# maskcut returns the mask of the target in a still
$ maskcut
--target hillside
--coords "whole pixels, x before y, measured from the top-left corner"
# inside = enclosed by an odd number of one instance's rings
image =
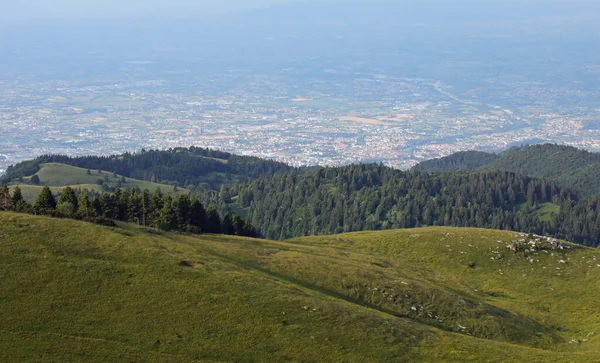
[[[138,153],[127,153],[103,157],[96,156],[72,157],[57,155],[46,155],[11,166],[6,170],[6,174],[0,179],[0,184],[15,182],[20,178],[32,175],[39,172],[43,164],[52,163],[61,163],[85,169],[106,171],[121,175],[125,177],[154,183],[173,184],[192,190],[204,190],[209,189],[218,190],[223,184],[247,181],[265,175],[271,175],[280,171],[288,171],[294,169],[285,164],[253,157],[241,156],[203,148],[190,147],[165,150],[143,150]]]
[[[458,152],[445,157],[428,160],[420,163],[413,167],[413,171],[426,172],[437,172],[460,171],[472,171],[488,165],[496,160],[500,157],[495,154],[477,151],[465,151],[461,152]]]
[[[31,183],[31,176],[36,175],[39,179],[39,185],[24,184],[15,181],[12,185],[19,185],[22,190],[25,200],[31,203],[45,185],[50,186],[54,194],[61,192],[64,187],[69,186],[75,189],[85,189],[99,193],[113,189],[118,187],[126,189],[137,188],[141,190],[147,190],[152,193],[158,189],[167,194],[176,195],[182,192],[189,192],[188,190],[179,188],[175,192],[173,186],[169,185],[148,182],[124,177],[120,175],[104,171],[92,170],[88,173],[87,169],[80,168],[64,164],[56,163],[40,164],[40,170],[34,174],[23,178],[23,183]]]
[[[532,177],[549,179],[566,188],[572,189],[586,195],[595,195],[600,196],[600,153],[594,153],[572,147],[552,144],[545,144],[511,148],[498,155],[472,151],[456,153],[446,157],[423,162],[414,167],[414,171],[429,172],[440,172],[470,170],[500,170],[525,174]]]
[[[512,232],[449,228],[432,228],[314,237],[282,242],[209,235],[197,237],[175,234],[156,234],[126,224],[113,229],[77,222],[1,212],[0,217],[0,271],[4,279],[0,287],[0,360],[4,362],[29,361],[147,361],[170,362],[207,361],[324,361],[336,362],[437,361],[494,361],[498,359],[536,361],[598,361],[600,341],[594,332],[600,331],[600,317],[597,312],[599,269],[597,250],[567,245],[539,244],[536,252],[513,252],[509,247],[522,237]]]
[[[597,199],[588,199],[560,188],[554,183],[517,174],[498,171],[438,173],[403,172],[372,163],[333,168],[319,168],[299,174],[295,172],[260,178],[252,182],[232,186],[220,195],[219,204],[230,209],[239,208],[246,210],[248,221],[259,229],[266,238],[281,239],[302,236],[358,231],[433,226],[477,227],[556,235],[574,242],[596,247],[600,242],[600,210]]]

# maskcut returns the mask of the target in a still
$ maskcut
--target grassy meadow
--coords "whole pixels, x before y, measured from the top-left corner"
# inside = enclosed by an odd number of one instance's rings
[[[492,361],[591,362],[600,359],[600,314],[596,304],[600,299],[600,252],[582,247],[523,255],[506,248],[518,235],[510,232],[451,228],[430,228],[303,238],[284,242],[211,235],[196,236],[155,232],[122,223],[115,229],[79,222],[1,212],[0,217],[0,275],[0,362],[44,361],[135,362],[300,361],[353,362],[424,361]]]
[[[86,169],[59,163],[48,163],[41,165],[40,171],[36,173],[40,180],[39,185],[23,184],[19,185],[23,192],[23,196],[28,202],[32,202],[44,186],[49,186],[53,193],[59,192],[67,186],[77,189],[79,188],[93,191],[102,192],[102,186],[97,183],[98,179],[110,186],[115,187],[121,181],[121,188],[129,189],[137,186],[142,190],[148,189],[151,193],[160,188],[163,193],[175,195],[183,192],[187,194],[188,190],[179,187],[177,192],[173,192],[173,187],[169,185],[155,183],[129,178],[125,178],[125,182],[122,182],[122,176],[106,171],[90,170],[89,176]],[[25,183],[30,182],[32,176],[24,178]],[[15,184],[10,187],[14,188]]]

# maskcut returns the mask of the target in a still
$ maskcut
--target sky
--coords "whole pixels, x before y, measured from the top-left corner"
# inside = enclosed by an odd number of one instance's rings
[[[258,8],[283,2],[290,2],[294,0],[0,0],[1,7],[0,18],[4,22],[19,22],[35,20],[102,18],[145,17],[168,17],[197,16]]]

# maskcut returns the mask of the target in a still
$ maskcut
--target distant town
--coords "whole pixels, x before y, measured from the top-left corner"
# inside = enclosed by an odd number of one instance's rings
[[[396,168],[406,169],[423,160],[447,155],[462,150],[500,151],[512,145],[542,142],[563,143],[591,150],[600,150],[600,109],[590,106],[556,104],[556,99],[574,96],[600,99],[597,93],[558,88],[545,88],[537,84],[502,84],[502,80],[493,80],[493,86],[511,90],[511,97],[498,97],[502,102],[486,101],[494,97],[479,89],[457,92],[452,85],[432,79],[396,78],[378,74],[338,74],[338,70],[328,69],[322,72],[331,77],[330,81],[316,77],[303,80],[300,87],[288,69],[272,75],[224,73],[187,79],[185,86],[167,77],[154,79],[114,76],[109,79],[80,80],[76,78],[40,81],[31,76],[0,80],[0,173],[12,164],[44,154],[89,155],[106,155],[145,149],[197,146],[279,160],[296,166],[313,165],[339,165],[360,162],[380,162]],[[127,65],[133,74],[146,65],[141,62]]]

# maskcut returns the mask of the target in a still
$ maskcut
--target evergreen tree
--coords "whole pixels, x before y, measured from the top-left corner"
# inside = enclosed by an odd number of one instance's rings
[[[173,201],[170,195],[166,195],[163,200],[163,206],[160,212],[158,223],[158,228],[167,231],[176,230],[178,226],[178,217],[175,209],[173,205]]]
[[[77,215],[81,218],[88,218],[93,216],[91,203],[90,202],[88,194],[84,192],[79,195],[77,204],[78,206]]]
[[[16,186],[13,191],[12,202],[13,208],[16,209],[17,205],[18,205],[24,201],[21,188],[18,186]]]
[[[210,205],[206,212],[207,214],[207,227],[206,232],[216,234],[221,233],[221,220],[216,208],[214,205]]]
[[[137,195],[137,191],[133,188],[129,191],[129,198],[127,208],[127,219],[128,221],[142,225],[143,224],[142,205],[141,197]]]
[[[140,203],[140,224],[144,226],[150,225],[149,224],[149,217],[152,213],[150,197],[148,190],[145,190],[141,192]]]
[[[174,206],[177,217],[177,225],[180,230],[186,230],[188,225],[190,224],[190,199],[188,195],[184,194],[180,194],[174,202]]]
[[[59,197],[58,202],[57,209],[59,209],[61,213],[67,216],[73,216],[77,213],[78,205],[78,200],[76,195],[74,191],[71,187],[65,187]]]
[[[17,185],[14,189],[12,199],[12,208],[14,211],[21,212],[28,212],[31,206],[25,201],[23,197],[21,188]]]
[[[192,196],[190,199],[190,225],[196,229],[199,232],[207,230],[207,219],[206,212],[203,206],[200,202],[196,197]]]
[[[235,234],[235,228],[232,217],[228,212],[223,218],[222,222],[221,223],[221,233],[229,235],[231,235]]]
[[[33,209],[36,214],[40,214],[42,215],[47,214],[51,214],[56,208],[56,202],[55,198],[53,194],[48,186],[44,186],[41,191],[35,199],[33,206]]]

